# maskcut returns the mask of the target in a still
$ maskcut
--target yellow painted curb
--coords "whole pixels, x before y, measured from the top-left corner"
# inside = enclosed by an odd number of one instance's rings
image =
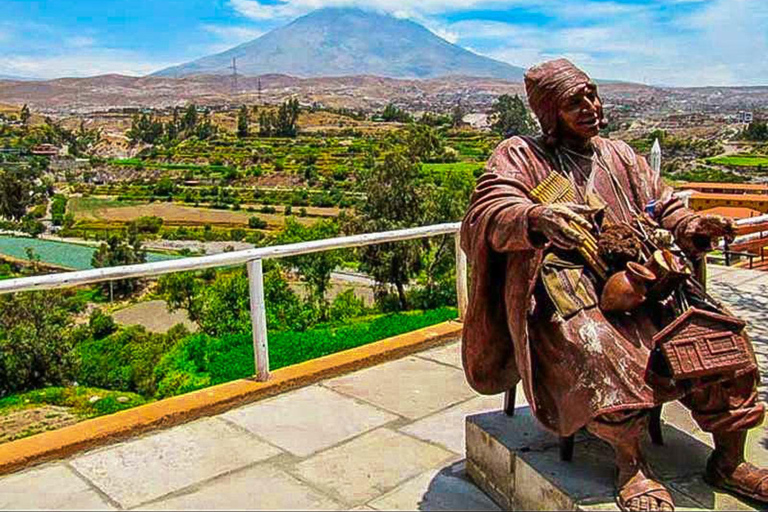
[[[243,379],[174,397],[113,414],[88,420],[66,427],[0,445],[0,475],[10,473],[31,465],[54,459],[64,458],[80,451],[108,444],[153,430],[171,427],[205,416],[215,415],[235,407],[278,394],[291,389],[309,385],[324,379],[368,367],[424,350],[460,336],[462,324],[454,320],[373,343],[274,371],[268,382],[260,382],[250,379]]]

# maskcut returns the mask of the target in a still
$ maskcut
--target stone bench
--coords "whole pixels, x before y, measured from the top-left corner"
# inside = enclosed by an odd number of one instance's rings
[[[560,461],[558,438],[543,429],[532,416],[528,407],[517,409],[513,417],[506,416],[502,411],[475,415],[466,417],[466,466],[469,477],[500,506],[505,509],[544,510],[617,510],[614,487],[615,469],[612,449],[607,444],[588,434],[580,433],[576,436],[573,462]],[[675,500],[677,510],[754,510],[760,505],[742,501],[730,495],[716,491],[703,482],[701,475],[711,448],[701,440],[668,423],[662,425],[665,446],[654,446],[648,441],[646,447],[650,463]]]

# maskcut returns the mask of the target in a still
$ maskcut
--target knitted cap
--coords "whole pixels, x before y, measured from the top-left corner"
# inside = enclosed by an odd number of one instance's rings
[[[562,101],[575,88],[593,83],[589,76],[566,59],[557,59],[537,65],[529,69],[525,75],[525,83],[529,104],[539,120],[544,134],[553,134],[557,127],[559,108]]]

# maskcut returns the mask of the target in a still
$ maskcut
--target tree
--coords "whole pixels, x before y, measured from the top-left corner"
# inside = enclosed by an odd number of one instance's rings
[[[411,115],[407,112],[390,103],[386,106],[381,115],[381,118],[386,122],[396,122],[409,123],[413,120]]]
[[[181,121],[180,126],[180,131],[193,131],[197,125],[198,119],[197,106],[194,104],[190,104],[186,109]]]
[[[17,221],[25,217],[28,208],[42,200],[46,196],[47,190],[38,182],[42,175],[42,165],[36,161],[29,162],[10,162],[5,164],[0,161],[0,217]]]
[[[464,123],[463,120],[466,114],[466,112],[460,100],[454,107],[451,114],[451,124],[453,128],[458,128]]]
[[[140,240],[136,231],[130,230],[126,236],[120,236],[116,235],[110,236],[107,242],[103,242],[92,256],[91,265],[95,268],[100,268],[146,263],[146,251],[142,249]],[[133,292],[136,288],[136,280],[122,280],[113,282],[111,286],[111,291],[123,295]],[[105,292],[109,293],[110,289],[110,283],[105,283]]]
[[[198,323],[201,316],[201,308],[202,304],[197,299],[201,291],[202,284],[193,272],[179,272],[162,276],[159,280],[159,284],[158,291],[163,295],[165,300],[168,305],[169,310],[174,311],[180,309],[185,309],[191,321]]]
[[[419,165],[409,157],[408,151],[399,144],[388,148],[383,155],[383,160],[374,167],[363,179],[362,187],[367,199],[360,208],[359,231],[370,233],[409,228],[421,225],[424,218],[423,199],[419,181]],[[408,241],[368,246],[361,249],[362,270],[370,274],[380,284],[390,283],[396,287],[401,309],[408,309],[408,303],[405,292],[405,287],[421,268],[421,242]]]
[[[27,104],[24,104],[20,112],[20,119],[24,126],[27,126],[31,117],[31,113],[29,108]]]
[[[237,123],[237,136],[240,138],[244,138],[248,137],[249,133],[249,111],[247,106],[243,105],[238,114]]]
[[[529,135],[535,133],[534,123],[527,110],[521,98],[517,95],[513,96],[509,95],[502,95],[497,100],[492,107],[490,113],[491,126],[493,131],[506,138],[518,135]]]
[[[10,394],[48,386],[65,385],[71,377],[73,340],[71,334],[73,322],[71,313],[73,305],[64,293],[53,291],[48,292],[29,292],[0,296],[0,397]]]
[[[262,112],[259,117],[260,133],[261,137],[296,137],[298,133],[298,120],[300,112],[300,106],[297,99],[290,99],[283,103],[279,108],[277,113],[269,112]]]
[[[162,122],[156,119],[150,114],[145,113],[134,115],[132,121],[132,127],[125,133],[132,145],[140,143],[153,144],[164,134],[164,126]]]
[[[318,253],[308,254],[285,259],[280,261],[290,269],[296,267],[302,279],[308,285],[314,302],[318,305],[323,320],[327,319],[327,303],[325,296],[330,284],[332,272],[343,262],[343,256],[341,251],[326,251]],[[274,242],[279,245],[284,245],[336,237],[339,233],[339,225],[333,220],[322,220],[308,227],[300,223],[291,216],[286,221],[284,229],[275,237]]]

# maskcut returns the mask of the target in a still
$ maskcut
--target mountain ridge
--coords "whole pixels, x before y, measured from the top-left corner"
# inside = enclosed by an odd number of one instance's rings
[[[312,12],[255,39],[222,52],[155,72],[151,76],[182,78],[187,76],[211,74],[216,75],[231,74],[232,58],[237,59],[238,72],[243,75],[283,74],[303,78],[369,75],[391,78],[426,79],[448,76],[476,76],[520,81],[525,70],[506,63],[476,54],[440,38],[423,26],[412,21],[358,8],[323,8]]]

